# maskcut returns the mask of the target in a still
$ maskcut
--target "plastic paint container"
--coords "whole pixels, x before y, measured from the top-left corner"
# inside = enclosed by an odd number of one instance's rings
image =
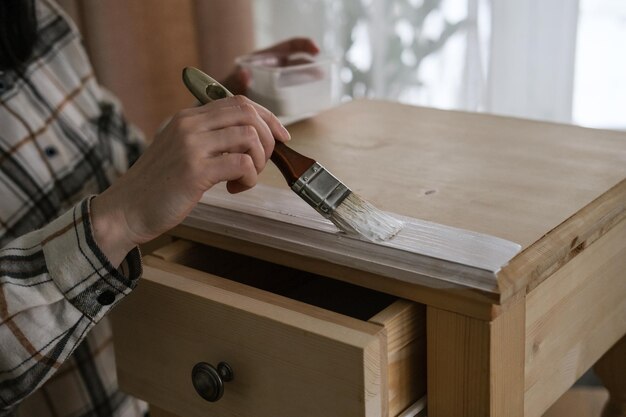
[[[251,79],[247,94],[249,98],[267,108],[282,119],[289,118],[302,118],[316,113],[333,105],[333,83],[334,61],[329,58],[319,57],[300,53],[289,55],[265,54],[254,54],[242,56],[236,59],[236,64],[249,72]]]

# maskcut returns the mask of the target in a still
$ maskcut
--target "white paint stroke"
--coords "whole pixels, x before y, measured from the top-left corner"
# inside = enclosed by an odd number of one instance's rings
[[[322,217],[288,188],[282,189],[259,184],[251,190],[235,195],[229,194],[223,186],[214,187],[205,194],[200,203],[190,214],[183,224],[194,228],[232,237],[281,250],[362,270],[388,277],[438,288],[472,288],[497,294],[497,274],[521,249],[520,245],[497,237],[389,213],[405,222],[403,230],[393,239],[383,242],[373,242],[346,235],[338,230],[330,221]]]

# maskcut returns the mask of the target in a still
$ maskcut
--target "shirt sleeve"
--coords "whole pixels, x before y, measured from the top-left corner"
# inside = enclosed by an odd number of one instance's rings
[[[91,227],[89,212],[91,196],[45,227],[16,239],[0,250],[0,416],[6,413],[51,377],[84,338],[92,327],[135,287],[142,271],[141,256],[137,248],[132,250],[118,269],[114,268],[95,242]]]

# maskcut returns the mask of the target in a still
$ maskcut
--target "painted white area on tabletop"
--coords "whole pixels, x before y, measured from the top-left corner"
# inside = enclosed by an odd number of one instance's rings
[[[200,203],[190,214],[183,224],[194,228],[243,240],[285,251],[350,267],[392,278],[437,288],[469,288],[492,292],[497,292],[496,274],[522,249],[519,244],[496,237],[426,221],[392,214],[406,223],[403,230],[391,240],[382,242],[373,242],[345,235],[330,222],[317,213],[288,188],[277,188],[260,184],[252,189],[237,195],[230,195],[222,184],[206,192]]]

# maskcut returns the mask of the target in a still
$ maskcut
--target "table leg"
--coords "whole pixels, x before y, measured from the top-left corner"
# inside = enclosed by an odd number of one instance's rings
[[[525,299],[514,300],[500,316],[489,322],[476,319],[429,306],[427,312],[427,355],[428,417],[500,416],[522,417],[524,412],[524,348],[525,326]]]
[[[596,372],[609,392],[610,396],[608,401],[603,411],[602,417],[626,417],[626,336],[620,340],[598,361],[594,367],[595,372]]]

